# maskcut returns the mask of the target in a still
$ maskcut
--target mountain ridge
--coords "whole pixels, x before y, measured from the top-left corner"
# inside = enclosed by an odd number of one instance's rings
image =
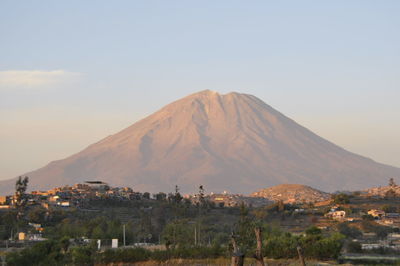
[[[277,185],[281,183],[300,183],[328,191],[347,189],[358,189],[385,183],[387,178],[400,176],[400,169],[377,163],[370,159],[350,152],[322,138],[284,115],[253,95],[234,92],[226,94],[205,90],[185,97],[173,102],[115,134],[108,136],[77,153],[61,160],[54,161],[35,171],[25,174],[31,177],[31,189],[37,189],[81,182],[90,179],[99,179],[120,186],[132,186],[137,189],[155,192],[172,190],[176,183],[183,191],[194,192],[201,183],[208,191],[218,192],[226,190],[237,193],[249,193],[263,187]],[[9,185],[2,181],[0,190]]]

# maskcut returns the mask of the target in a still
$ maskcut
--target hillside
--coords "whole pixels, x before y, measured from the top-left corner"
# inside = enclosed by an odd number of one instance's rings
[[[73,184],[89,180],[103,180],[113,186],[130,186],[137,190],[153,192],[172,191],[176,183],[181,187],[182,192],[195,192],[200,184],[204,186],[207,192],[219,193],[225,190],[231,193],[250,193],[258,188],[286,183],[293,183],[309,185],[325,191],[360,189],[375,186],[394,176],[400,176],[400,169],[377,163],[370,159],[351,153],[320,137],[285,116],[254,96],[245,94],[231,93],[224,95],[210,91],[203,91],[188,96],[166,106],[160,110],[127,128],[92,145],[80,152],[62,160],[54,161],[42,168],[25,174],[31,178],[30,189],[43,189],[68,184]],[[0,182],[0,193],[13,190],[14,180]]]
[[[251,194],[252,197],[262,197],[274,201],[282,201],[285,203],[289,203],[318,202],[330,199],[330,194],[321,191],[308,186],[295,184],[283,184],[263,189],[257,192]]]
[[[400,196],[400,186],[396,185],[392,186],[386,186],[370,188],[364,191],[367,195],[372,196],[378,196],[383,197],[388,196],[390,197],[394,195]]]

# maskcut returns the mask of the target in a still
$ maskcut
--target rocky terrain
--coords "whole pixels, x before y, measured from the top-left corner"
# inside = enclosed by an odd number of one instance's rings
[[[251,194],[252,197],[262,197],[275,202],[279,201],[283,201],[285,203],[299,203],[318,202],[327,200],[331,198],[330,194],[321,191],[308,186],[295,184],[283,184],[263,189],[257,192]]]
[[[392,186],[388,186],[376,187],[368,189],[364,191],[367,195],[372,196],[378,196],[382,197],[389,196],[389,197],[394,195],[400,196],[400,186],[396,185]]]

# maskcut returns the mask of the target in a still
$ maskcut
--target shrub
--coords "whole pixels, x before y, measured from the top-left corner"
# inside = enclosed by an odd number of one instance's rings
[[[45,241],[37,244],[29,248],[27,248],[19,252],[13,252],[7,254],[6,259],[7,265],[64,265],[63,260],[64,262],[64,256],[60,253],[60,248],[57,242],[53,241]]]

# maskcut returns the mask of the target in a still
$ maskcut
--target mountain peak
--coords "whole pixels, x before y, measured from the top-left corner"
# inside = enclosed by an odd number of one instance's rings
[[[216,91],[211,90],[207,89],[208,90],[203,90],[192,94],[184,98],[199,97],[204,97],[221,96],[221,94]]]
[[[184,98],[199,97],[204,97],[202,96],[209,97],[217,97],[234,96],[247,96],[247,94],[243,94],[238,92],[234,92],[234,91],[224,94],[222,94],[217,91],[206,89],[208,90],[203,90],[192,94]]]
[[[123,130],[92,145],[80,152],[65,159],[56,161],[40,169],[26,174],[30,177],[30,188],[35,189],[44,189],[49,187],[77,183],[86,180],[101,180],[116,186],[132,186],[138,190],[154,192],[172,191],[176,184],[185,192],[196,192],[199,185],[203,185],[207,190],[216,192],[225,190],[237,193],[249,193],[260,188],[285,183],[299,183],[327,191],[358,189],[374,186],[383,182],[390,176],[400,176],[400,169],[376,163],[371,160],[349,152],[318,136],[285,116],[254,96],[235,92],[224,94],[206,90],[188,96],[174,102]],[[10,182],[0,184],[0,191],[13,190]]]

